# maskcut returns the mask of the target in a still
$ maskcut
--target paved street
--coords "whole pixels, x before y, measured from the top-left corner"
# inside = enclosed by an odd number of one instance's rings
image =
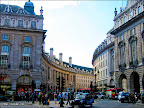
[[[113,100],[103,99],[104,100],[99,99],[99,100],[97,99],[93,105],[93,108],[143,108],[144,106],[144,105],[137,105],[133,103],[122,103],[117,100]],[[55,104],[54,101],[50,101],[50,105],[46,106],[48,105],[39,105],[39,103],[37,102],[34,104],[33,105],[30,101],[29,103],[24,101],[18,101],[14,102],[0,102],[0,108],[55,108],[55,107],[59,108],[60,106],[59,104]],[[64,105],[65,108],[69,108],[72,106],[66,105]],[[74,107],[77,108],[77,106]],[[66,104],[66,101],[65,102]]]

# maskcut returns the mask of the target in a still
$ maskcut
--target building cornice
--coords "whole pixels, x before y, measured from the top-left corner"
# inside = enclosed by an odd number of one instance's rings
[[[133,18],[119,27],[111,32],[112,35],[114,35],[118,33],[122,30],[129,26],[133,23],[139,19],[144,17],[144,10],[143,12]]]
[[[93,64],[96,58],[102,53],[109,48],[113,46],[114,46],[114,42],[111,43],[106,46],[101,50],[95,54],[93,55],[92,64]]]
[[[22,31],[33,32],[37,32],[45,34],[47,31],[48,30],[38,29],[29,29],[16,27],[2,26],[0,26],[0,29],[11,30]]]
[[[65,67],[64,65],[58,64],[57,63],[52,60],[54,59],[52,59],[47,55],[43,52],[42,51],[42,56],[46,61],[48,63],[56,68],[57,68],[61,70],[73,73],[78,74],[88,75],[93,76],[93,74],[88,71],[76,70],[74,68],[70,67]]]

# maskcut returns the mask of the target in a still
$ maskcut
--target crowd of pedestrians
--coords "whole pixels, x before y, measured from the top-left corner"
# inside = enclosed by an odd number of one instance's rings
[[[67,93],[69,92],[63,93],[59,92],[61,93],[55,93],[57,92],[53,93],[45,93],[47,94],[40,92],[33,93],[27,92],[24,93],[26,94],[20,95],[18,96],[22,99],[20,100],[26,100],[26,102],[29,102],[31,99],[32,103],[39,102],[39,105],[42,105],[40,104],[45,105],[49,105],[50,100],[54,100],[55,102],[55,104],[59,104],[61,102],[59,102],[61,98],[64,98],[62,99],[68,102],[64,103],[67,105],[70,104],[70,99],[73,99],[74,96],[73,95],[75,94],[71,93]]]

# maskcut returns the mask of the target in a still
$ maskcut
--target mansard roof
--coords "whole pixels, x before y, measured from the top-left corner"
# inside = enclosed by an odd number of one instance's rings
[[[30,13],[24,9],[19,6],[15,5],[12,5],[0,4],[0,13],[4,13],[13,14],[24,14],[29,15],[33,15],[35,14]]]

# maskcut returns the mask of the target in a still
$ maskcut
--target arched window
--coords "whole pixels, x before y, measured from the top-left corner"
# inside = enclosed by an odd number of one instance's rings
[[[131,52],[131,61],[134,63],[132,64],[137,64],[137,48],[136,50],[137,42],[137,38],[133,36],[132,35],[129,39],[129,41]]]
[[[9,46],[8,45],[4,45],[1,47],[1,51],[0,62],[0,66],[3,67],[7,67],[8,65],[8,60],[9,50]]]
[[[22,61],[22,68],[28,70],[26,69],[30,69],[30,58],[31,48],[29,47],[23,47]]]
[[[119,42],[119,46],[118,44],[120,51],[120,64],[123,65],[124,65],[125,61],[125,45],[123,41]]]

